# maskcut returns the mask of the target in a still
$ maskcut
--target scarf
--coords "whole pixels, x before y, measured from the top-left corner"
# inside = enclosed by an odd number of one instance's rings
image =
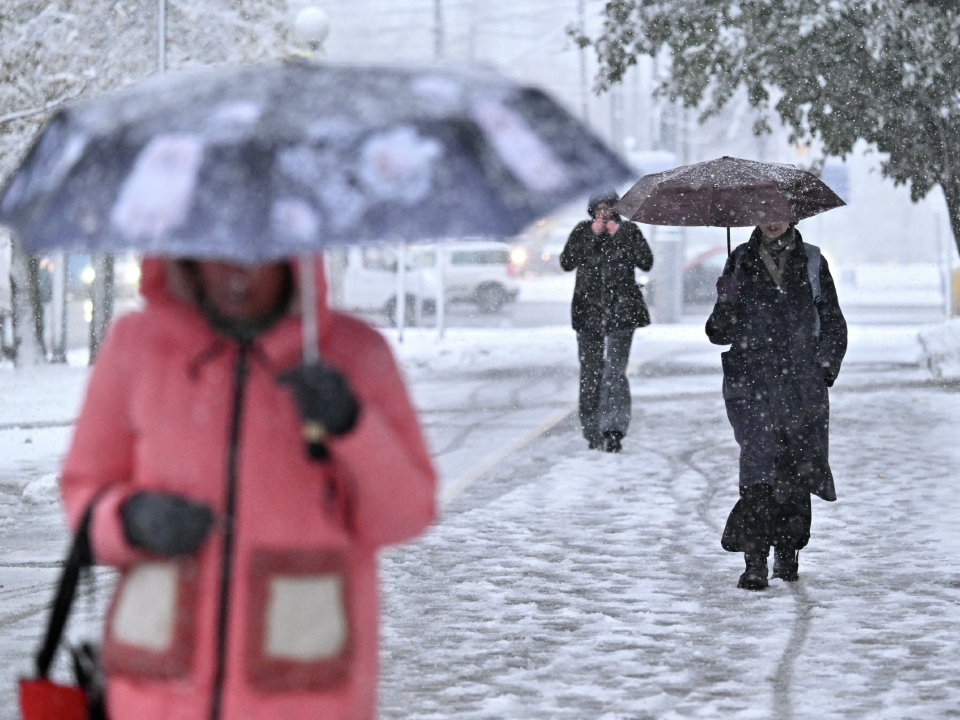
[[[761,260],[767,269],[778,288],[782,289],[783,277],[788,259],[789,253],[795,246],[796,235],[794,229],[790,228],[784,233],[776,238],[769,238],[763,234],[759,247],[759,253]],[[778,254],[775,262],[773,253]]]

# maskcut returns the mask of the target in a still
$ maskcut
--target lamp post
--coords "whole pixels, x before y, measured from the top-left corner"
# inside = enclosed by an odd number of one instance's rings
[[[157,11],[158,15],[157,20],[157,71],[162,75],[165,71],[166,61],[165,57],[166,53],[166,0],[158,0],[158,4]]]
[[[320,362],[319,335],[316,298],[317,284],[313,253],[306,253],[299,258],[301,323],[303,340],[303,364],[309,366]],[[329,31],[329,23],[326,12],[317,3],[310,0],[287,0],[287,18],[295,42],[302,47],[301,54],[310,57],[322,48],[322,44]],[[340,266],[340,262],[331,262],[326,265],[334,270]],[[335,287],[340,284],[337,278],[331,278],[331,284]]]
[[[444,32],[444,24],[442,0],[434,0],[434,60],[439,61],[443,59],[444,55],[444,45],[445,41]]]
[[[298,45],[305,46],[306,52],[311,54],[321,50],[323,42],[329,33],[330,27],[328,15],[318,2],[311,0],[287,0],[287,15],[294,39]]]
[[[585,123],[589,123],[589,104],[586,48],[581,44],[579,48],[580,74],[581,106],[581,115]],[[585,5],[585,0],[578,0],[578,8],[577,6],[580,34],[586,34]]]

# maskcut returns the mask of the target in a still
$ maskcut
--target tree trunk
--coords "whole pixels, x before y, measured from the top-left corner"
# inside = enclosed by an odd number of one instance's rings
[[[93,257],[95,276],[92,291],[92,317],[90,325],[90,354],[89,361],[92,365],[106,336],[107,330],[113,315],[114,305],[114,256],[110,254],[98,254]]]
[[[24,253],[18,243],[14,240],[13,247],[11,273],[13,284],[13,310],[15,334],[15,366],[20,367],[29,367],[37,365],[45,360],[45,352],[37,330],[40,323],[36,314],[35,295],[31,290],[31,273],[30,266],[31,258]]]
[[[960,254],[960,177],[957,178],[952,178],[950,182],[942,182],[941,185],[946,201],[951,228],[954,240]]]
[[[40,264],[41,257],[32,254],[28,260],[29,282],[28,291],[31,310],[32,328],[35,334],[36,341],[44,356],[46,356],[45,333],[45,303],[41,286],[40,275],[41,271]]]

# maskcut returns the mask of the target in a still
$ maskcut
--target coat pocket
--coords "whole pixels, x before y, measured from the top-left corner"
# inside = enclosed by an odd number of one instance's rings
[[[721,353],[721,359],[723,371],[723,397],[725,401],[745,400],[754,397],[755,389],[749,379],[744,358],[739,353],[729,350]]]
[[[246,656],[246,676],[251,685],[265,692],[316,691],[338,687],[349,681],[354,653],[354,639],[350,585],[346,559],[342,552],[330,550],[293,550],[283,551],[257,550],[251,558],[250,596]]]
[[[172,679],[189,675],[194,642],[198,576],[198,567],[193,559],[179,559],[174,561],[143,562],[132,567],[123,577],[114,596],[108,616],[102,657],[106,674],[119,674],[145,679]]]

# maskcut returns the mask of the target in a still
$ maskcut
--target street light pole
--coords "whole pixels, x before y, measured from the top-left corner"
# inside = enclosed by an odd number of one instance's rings
[[[406,249],[406,241],[400,241],[396,247],[397,269],[396,282],[397,280],[395,307],[394,313],[397,332],[398,342],[402,343],[404,339],[404,333],[406,325],[407,289],[406,274],[407,270]]]
[[[158,14],[157,25],[157,65],[158,73],[163,74],[166,68],[165,52],[166,48],[166,0],[158,0],[158,5],[157,10]]]
[[[51,329],[51,358],[53,362],[66,363],[67,325],[67,300],[66,293],[67,271],[67,254],[60,251],[52,254],[53,271],[52,286]]]
[[[581,97],[582,109],[581,107],[582,118],[585,123],[589,123],[588,90],[587,61],[586,54],[586,48],[581,45],[579,49],[580,69]],[[585,0],[578,0],[578,16],[581,34],[585,34]]]
[[[288,16],[294,38],[303,49],[302,54],[311,58],[322,49],[323,43],[329,33],[330,25],[328,16],[317,0],[287,0]]]
[[[448,259],[446,248],[438,243],[436,255],[438,288],[436,302],[436,319],[438,339],[442,340],[444,338],[446,329],[446,301],[445,297],[446,279],[446,266]]]
[[[440,61],[444,55],[444,35],[443,12],[442,0],[434,0],[434,61]]]
[[[317,304],[318,281],[315,270],[315,253],[307,252],[299,257],[300,304],[303,364],[307,366],[318,365],[321,359]],[[311,59],[314,53],[320,50],[329,30],[329,21],[326,13],[315,0],[287,0],[287,17],[293,38],[302,47],[308,48],[302,54]],[[340,261],[333,261],[328,265],[332,271],[331,286],[342,286],[342,277],[337,277],[338,268],[342,268]]]

